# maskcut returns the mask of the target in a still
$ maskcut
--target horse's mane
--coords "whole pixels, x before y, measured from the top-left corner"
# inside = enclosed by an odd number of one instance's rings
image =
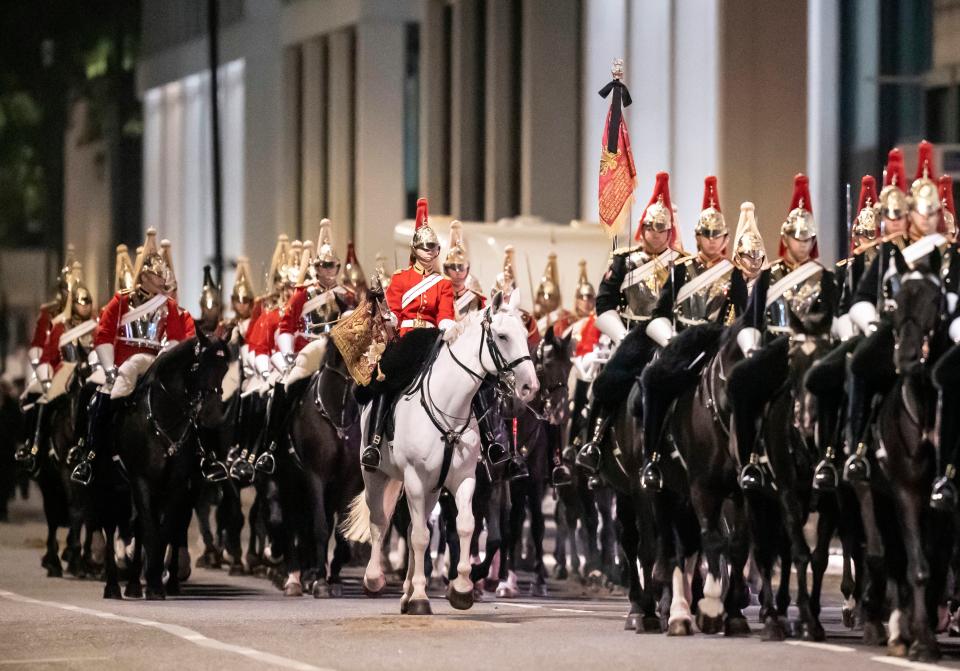
[[[196,336],[179,343],[159,356],[143,376],[141,384],[148,385],[159,380],[167,380],[178,371],[185,372],[194,362],[195,354]]]
[[[446,331],[444,338],[447,342],[451,344],[457,340],[470,327],[484,318],[486,310],[476,310],[469,313],[462,319],[455,321],[455,324]]]

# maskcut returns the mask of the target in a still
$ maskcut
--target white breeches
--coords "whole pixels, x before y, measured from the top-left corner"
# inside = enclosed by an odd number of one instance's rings
[[[50,388],[41,402],[50,402],[62,395],[66,392],[77,363],[63,362],[58,370],[53,375]]]
[[[227,372],[224,377],[222,383],[222,400],[227,402],[240,387],[240,361],[234,361],[229,364]]]
[[[118,367],[116,380],[113,386],[109,391],[111,399],[123,398],[131,394],[134,390],[139,377],[144,374],[156,358],[156,355],[141,353],[133,355]]]
[[[286,375],[284,380],[285,386],[302,379],[309,378],[320,369],[326,351],[328,339],[324,337],[309,342],[297,355],[294,365]]]
[[[26,399],[28,396],[42,393],[42,388],[40,382],[34,374],[19,398],[22,400]]]

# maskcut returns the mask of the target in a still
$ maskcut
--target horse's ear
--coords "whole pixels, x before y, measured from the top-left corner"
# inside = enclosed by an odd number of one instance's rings
[[[520,290],[517,286],[511,293],[508,301],[507,308],[514,311],[519,310],[520,306],[521,299]]]
[[[210,342],[209,338],[206,336],[202,329],[197,329],[195,333],[199,344],[202,349],[205,349],[209,346]]]
[[[546,344],[551,345],[556,345],[555,331],[552,325],[546,328],[545,333],[543,339]]]
[[[499,311],[503,303],[503,294],[501,291],[497,291],[493,296],[491,302],[490,308],[491,312],[495,312]]]
[[[561,346],[564,352],[568,354],[572,352],[571,346],[573,338],[573,330],[571,327],[561,341]]]

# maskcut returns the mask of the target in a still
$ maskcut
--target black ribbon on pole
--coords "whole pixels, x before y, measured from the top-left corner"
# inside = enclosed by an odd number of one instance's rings
[[[625,83],[618,79],[613,79],[599,91],[599,95],[605,99],[613,92],[613,97],[611,104],[611,115],[607,130],[607,139],[606,143],[607,151],[611,153],[617,153],[618,146],[619,129],[622,117],[622,107],[628,107],[633,103]]]

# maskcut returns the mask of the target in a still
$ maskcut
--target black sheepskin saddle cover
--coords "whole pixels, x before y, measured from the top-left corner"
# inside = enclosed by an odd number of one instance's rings
[[[383,380],[372,379],[369,385],[356,388],[355,398],[362,406],[379,394],[396,395],[411,385],[425,367],[430,364],[438,351],[437,346],[441,331],[433,328],[419,328],[411,331],[402,337],[396,338],[388,344],[380,360],[380,370],[384,376]]]
[[[663,399],[673,400],[677,398],[685,391],[698,383],[701,372],[716,354],[720,346],[724,329],[723,324],[709,323],[687,328],[671,340],[668,345],[661,350],[660,355],[647,366],[642,375],[642,386]]]
[[[628,333],[593,383],[592,390],[594,401],[604,406],[613,406],[626,399],[633,385],[651,358],[656,346],[645,334],[645,324],[640,324]]]

